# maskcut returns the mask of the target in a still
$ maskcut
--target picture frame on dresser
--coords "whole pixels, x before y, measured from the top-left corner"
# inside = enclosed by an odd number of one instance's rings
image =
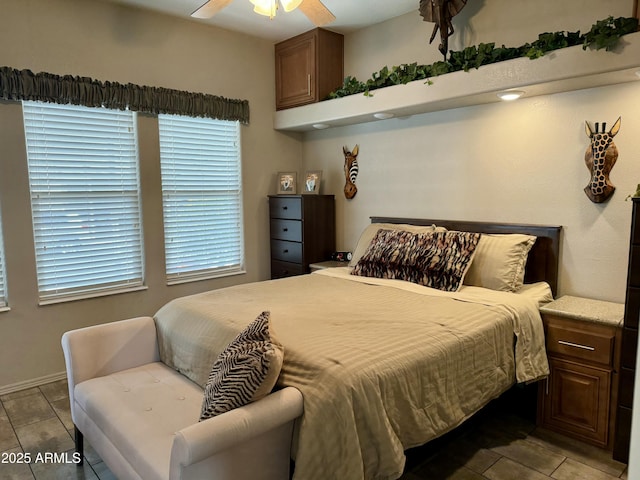
[[[277,177],[277,195],[292,195],[296,194],[297,178],[297,172],[278,172]]]
[[[302,194],[319,194],[320,190],[321,183],[322,177],[322,170],[312,170],[305,173],[304,181],[302,189]]]

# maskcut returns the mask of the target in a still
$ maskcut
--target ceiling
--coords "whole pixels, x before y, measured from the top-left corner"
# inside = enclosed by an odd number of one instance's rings
[[[235,0],[209,20],[194,19],[189,15],[203,4],[206,0],[110,0],[114,2],[157,11],[187,19],[212,25],[230,30],[238,31],[277,42],[307,31],[315,27],[301,11],[297,10],[287,13],[281,8],[274,19],[255,14],[250,0]],[[324,4],[336,17],[336,21],[323,27],[344,34],[413,11],[418,12],[419,0],[322,0]]]

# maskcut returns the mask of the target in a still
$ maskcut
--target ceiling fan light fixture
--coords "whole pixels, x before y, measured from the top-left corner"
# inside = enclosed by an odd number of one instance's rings
[[[303,0],[280,0],[285,11],[286,12],[290,12],[294,10],[299,7]]]
[[[278,7],[277,0],[249,0],[254,6],[253,11],[258,14],[269,17],[270,18],[274,18]]]

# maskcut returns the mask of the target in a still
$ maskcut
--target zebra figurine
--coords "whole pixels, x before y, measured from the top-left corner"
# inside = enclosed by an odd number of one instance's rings
[[[358,167],[357,156],[359,151],[359,147],[357,144],[351,152],[345,145],[343,148],[344,158],[345,156],[344,170],[346,181],[344,189],[345,196],[347,199],[351,199],[357,194],[357,188],[355,183],[358,173]]]

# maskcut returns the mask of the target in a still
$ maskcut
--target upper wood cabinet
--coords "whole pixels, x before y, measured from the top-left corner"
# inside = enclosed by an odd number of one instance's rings
[[[276,106],[277,110],[313,103],[325,99],[329,93],[342,85],[344,56],[343,51],[343,35],[318,28],[279,43],[275,45],[276,99]]]

